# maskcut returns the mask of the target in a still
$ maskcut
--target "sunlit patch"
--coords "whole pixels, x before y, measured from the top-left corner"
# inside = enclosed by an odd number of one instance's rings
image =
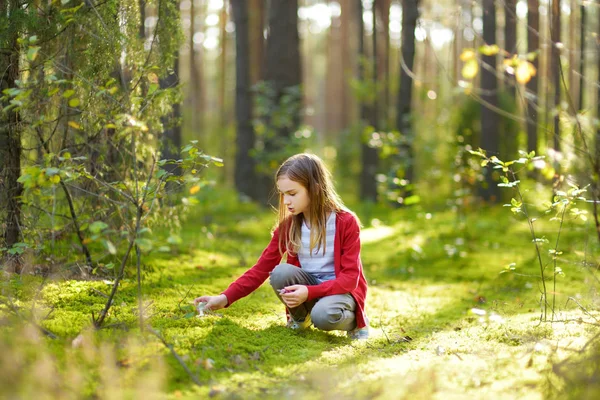
[[[376,227],[368,228],[362,230],[360,235],[362,243],[366,244],[368,243],[372,243],[377,241],[386,239],[394,235],[396,230],[394,228],[387,226],[380,226]]]

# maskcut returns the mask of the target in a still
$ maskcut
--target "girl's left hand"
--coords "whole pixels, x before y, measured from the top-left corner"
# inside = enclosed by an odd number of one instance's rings
[[[285,287],[286,293],[280,295],[284,301],[289,308],[293,308],[297,307],[306,301],[308,296],[308,290],[306,286],[302,285],[294,285]]]

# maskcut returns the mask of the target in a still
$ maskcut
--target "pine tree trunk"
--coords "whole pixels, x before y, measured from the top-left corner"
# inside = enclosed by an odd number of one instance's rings
[[[247,10],[248,20],[248,30],[250,53],[249,61],[250,59],[250,79],[251,85],[254,85],[264,78],[265,52],[265,41],[264,37],[265,17],[265,0],[248,0]]]
[[[13,108],[5,112],[0,112],[0,206],[5,210],[4,221],[3,243],[4,247],[10,247],[19,242],[21,238],[21,207],[22,203],[20,199],[23,189],[18,180],[21,174],[21,165],[20,167],[22,148],[21,144],[20,113]],[[0,45],[3,49],[0,55],[0,93],[6,89],[16,87],[16,81],[19,77],[19,66],[20,46],[18,42],[19,37],[17,28],[13,26],[0,41]],[[19,1],[12,0],[1,5],[0,10],[10,21],[12,13],[18,11]],[[4,109],[8,104],[3,101],[0,105]]]
[[[414,153],[413,148],[414,136],[412,126],[412,97],[413,81],[409,74],[413,72],[414,68],[415,52],[415,30],[419,14],[418,6],[419,0],[402,0],[402,12],[401,61],[399,66],[400,76],[400,85],[398,93],[398,98],[396,118],[396,126],[400,133],[407,139],[405,145],[401,146],[399,152],[404,159],[405,169],[404,179],[410,184],[413,184],[414,174]],[[410,195],[410,190],[404,194]]]
[[[580,7],[580,52],[579,75],[579,88],[577,106],[577,110],[584,110],[584,84],[585,62],[586,38],[586,7],[582,4]]]
[[[252,120],[252,104],[250,55],[249,36],[249,26],[248,3],[244,0],[231,0],[231,4],[236,33],[236,96],[235,100],[236,128],[236,151],[234,177],[235,186],[238,192],[257,201],[262,201],[262,194],[258,190],[263,189],[257,186],[256,164],[254,160],[249,153],[254,148],[255,136]]]
[[[285,1],[271,1],[269,12],[269,32],[266,44],[266,59],[264,80],[273,89],[274,95],[273,100],[275,104],[280,105],[280,101],[288,89],[299,88],[302,82],[300,47],[298,28],[298,0],[287,0]],[[282,143],[286,142],[299,126],[301,121],[300,112],[301,108],[300,103],[293,115],[289,115],[291,123],[284,126],[275,126],[269,116],[266,116],[265,122],[268,130],[274,131],[274,139],[265,138],[265,151],[272,154],[283,150]],[[274,187],[273,176],[262,175],[260,180],[264,195],[263,203],[268,205],[270,198],[270,192]],[[304,96],[300,95],[297,101],[301,102]]]
[[[516,0],[505,0],[505,24],[504,28],[505,42],[505,50],[509,53],[510,57],[517,53],[516,42],[516,23],[517,19],[516,10]],[[510,94],[513,100],[515,97],[516,89],[515,87],[516,83],[513,75],[507,73],[505,76],[505,84],[506,92]]]
[[[561,78],[560,73],[560,51],[556,44],[560,43],[560,32],[561,28],[560,17],[560,0],[552,0],[552,19],[550,28],[552,45],[552,59],[551,63],[552,67],[552,72],[554,87],[554,104],[556,115],[554,116],[553,143],[553,147],[555,151],[560,152],[561,145],[560,142],[560,134],[559,117],[558,112],[560,109]],[[555,168],[559,165],[555,164]]]
[[[495,54],[491,56],[482,56],[481,81],[482,98],[483,102],[481,106],[482,148],[487,152],[489,156],[498,155],[499,149],[498,114],[489,107],[497,107],[498,103],[497,96],[496,58]],[[486,45],[491,45],[496,44],[496,10],[494,0],[483,0],[483,39]],[[499,196],[499,188],[493,178],[491,164],[484,169],[485,177],[485,185],[480,188],[480,195],[485,201],[496,202]]]
[[[377,201],[377,185],[376,178],[378,159],[377,149],[369,146],[367,143],[362,143],[361,150],[361,155],[362,167],[360,180],[361,184],[360,189],[360,196],[361,200],[375,202]],[[376,0],[373,0],[372,5],[373,26],[372,39],[372,80],[374,89],[377,82],[377,43],[376,20]],[[365,116],[371,126],[376,130],[378,126],[377,101],[378,96],[376,93],[374,97],[374,102],[369,108]],[[362,2],[361,5],[361,12],[358,14],[362,25]],[[364,56],[364,42],[362,44],[362,53]],[[361,41],[364,40],[361,34]]]
[[[526,89],[530,96],[527,96],[527,148],[529,152],[538,150],[538,135],[537,131],[538,119],[537,109],[538,105],[538,80],[537,76],[532,76],[530,80],[526,85]],[[528,0],[527,28],[528,53],[538,52],[539,48],[539,4],[538,0]],[[539,54],[535,59],[531,61],[536,70],[539,68]]]

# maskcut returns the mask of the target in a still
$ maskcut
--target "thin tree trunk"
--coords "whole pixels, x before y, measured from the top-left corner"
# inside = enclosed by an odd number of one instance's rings
[[[342,91],[340,94],[340,101],[342,105],[341,116],[341,129],[347,129],[351,124],[351,120],[353,115],[354,99],[351,93],[349,83],[353,68],[352,62],[353,56],[353,50],[351,46],[352,41],[351,31],[352,17],[355,12],[354,7],[351,0],[340,0],[341,12],[340,22],[341,40],[341,71],[339,72],[343,81]]]
[[[560,0],[552,0],[552,18],[550,30],[551,34],[552,50],[552,63],[551,61],[554,87],[554,102],[553,106],[555,110],[553,136],[553,147],[555,151],[559,152],[561,148],[560,137],[559,115],[560,105],[561,83],[559,63],[561,62],[560,57],[560,51],[557,45],[560,41],[560,32],[561,28],[560,17]],[[559,166],[555,162],[555,169]]]
[[[496,55],[482,57],[481,82],[482,98],[489,106],[485,104],[481,104],[481,120],[482,132],[481,137],[482,148],[490,155],[498,155],[499,149],[498,115],[488,106],[497,107],[498,103],[497,96]],[[491,45],[496,44],[496,10],[494,0],[483,0],[483,39],[486,45]],[[480,194],[485,201],[496,202],[499,196],[499,189],[493,178],[491,165],[484,169],[485,177],[485,185],[480,188]]]
[[[228,132],[227,122],[226,97],[226,85],[227,69],[226,65],[227,61],[227,35],[226,26],[228,15],[227,9],[228,7],[228,1],[224,0],[219,19],[220,29],[221,46],[220,63],[219,67],[220,71],[219,76],[219,125],[223,132]],[[221,140],[221,149],[220,147],[221,156],[225,159],[229,159],[228,154],[229,145],[228,147],[228,140]],[[222,169],[223,180],[227,181],[229,174],[229,164],[225,163]]]
[[[414,151],[413,147],[414,137],[412,126],[412,99],[413,81],[409,74],[413,73],[416,47],[415,44],[415,31],[417,22],[419,15],[419,0],[402,0],[402,15],[401,58],[399,67],[400,75],[400,86],[398,92],[398,98],[396,118],[396,126],[400,133],[405,137],[406,141],[399,150],[400,156],[404,159],[405,169],[404,179],[412,186],[414,177]],[[406,191],[404,195],[410,195],[411,191]]]
[[[516,11],[516,0],[505,0],[505,24],[504,28],[505,44],[505,50],[509,53],[509,57],[517,53],[516,44],[516,24],[517,20]],[[515,87],[516,83],[513,75],[506,73],[505,76],[505,87],[508,94],[509,92],[513,100],[515,97],[516,89]]]
[[[361,193],[360,198],[364,201],[369,201],[376,202],[377,198],[377,185],[376,178],[378,159],[377,150],[366,143],[362,143],[361,158],[362,163],[361,178]],[[372,23],[373,27],[372,38],[372,76],[373,90],[376,90],[377,78],[377,42],[376,19],[376,0],[372,0],[372,15],[373,19]],[[375,94],[373,103],[370,107],[367,117],[371,126],[376,130],[378,125],[377,102],[378,95]],[[360,12],[359,16],[362,24],[362,12]],[[363,44],[363,55],[364,53],[364,42]]]
[[[538,102],[538,77],[532,76],[530,80],[526,85],[526,90],[532,96],[527,96],[527,148],[529,152],[538,150],[538,136],[537,132],[538,116],[537,112]],[[528,49],[528,53],[539,52],[539,4],[538,0],[528,0],[527,31]],[[536,70],[539,68],[539,54],[535,59],[531,61]]]
[[[189,40],[190,52],[189,56],[190,80],[190,92],[191,129],[194,137],[198,136],[202,128],[203,98],[203,87],[201,67],[201,59],[199,63],[197,58],[201,58],[201,51],[197,51],[193,39],[196,32],[196,13],[197,11],[194,5],[194,1],[191,1],[190,16],[190,29]],[[202,17],[203,13],[199,16]]]
[[[21,124],[19,112],[13,108],[5,112],[0,112],[0,168],[0,204],[5,210],[3,241],[5,247],[10,247],[19,242],[21,238],[21,195],[24,187],[17,181],[21,174],[21,165],[20,167],[22,149],[21,140]],[[19,66],[20,46],[18,42],[19,35],[18,28],[14,27],[7,32],[7,37],[0,41],[0,46],[5,47],[0,55],[0,92],[10,88],[16,88],[16,81],[19,77]],[[19,2],[15,0],[10,0],[0,6],[0,11],[10,20],[13,13],[18,12]],[[1,101],[2,108],[8,106],[7,102]],[[17,262],[17,272],[20,272],[20,267]]]
[[[379,64],[379,70],[378,75],[383,78],[383,95],[381,96],[380,119],[383,123],[383,129],[387,129],[390,123],[388,117],[390,101],[390,47],[390,39],[389,28],[391,0],[381,0],[377,2],[378,11],[380,15],[383,39],[383,43],[380,44],[378,66]]]
[[[262,201],[262,188],[257,185],[256,162],[249,152],[254,148],[255,140],[255,134],[252,122],[252,102],[250,56],[248,3],[244,0],[231,0],[232,12],[235,24],[236,58],[236,96],[235,100],[236,126],[236,151],[234,177],[235,187],[241,193],[257,201]]]
[[[583,3],[580,7],[580,53],[579,76],[579,93],[577,105],[577,110],[584,110],[584,84],[585,62],[586,36],[586,8]]]

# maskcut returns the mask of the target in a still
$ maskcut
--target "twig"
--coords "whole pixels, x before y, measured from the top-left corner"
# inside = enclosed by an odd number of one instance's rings
[[[6,305],[9,309],[11,311],[18,317],[34,326],[39,330],[45,335],[52,339],[57,339],[57,336],[45,328],[41,326],[33,320],[28,319],[20,313],[18,307],[11,302],[13,301],[0,299],[0,303]]]
[[[169,349],[171,353],[176,359],[190,377],[197,386],[204,386],[199,380],[196,375],[194,375],[185,362],[175,351],[171,345],[164,339],[165,338],[149,326],[146,326],[146,330],[154,335]]]

